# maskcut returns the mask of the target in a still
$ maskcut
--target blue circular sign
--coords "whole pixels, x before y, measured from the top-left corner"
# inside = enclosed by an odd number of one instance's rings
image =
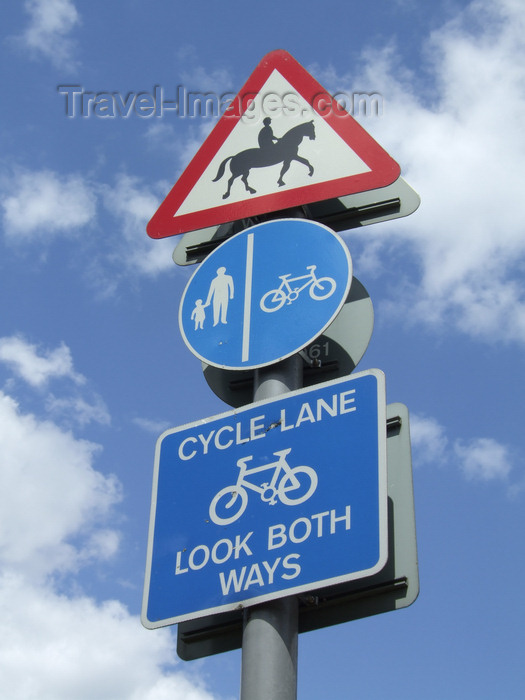
[[[267,222],[246,229],[227,240],[207,257],[192,276],[184,292],[179,309],[179,325],[184,342],[198,358],[212,366],[233,369],[253,369],[273,364],[301,350],[324,331],[342,308],[352,281],[352,263],[348,249],[340,237],[325,225],[303,219],[281,219]]]

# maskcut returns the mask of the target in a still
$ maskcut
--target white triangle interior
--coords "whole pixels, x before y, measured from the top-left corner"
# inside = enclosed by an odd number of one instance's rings
[[[172,214],[179,216],[218,206],[244,201],[254,196],[269,195],[278,191],[289,190],[368,172],[371,170],[353,150],[278,71],[274,69],[246,113],[239,120],[177,211]],[[313,166],[315,172],[310,177],[308,167],[294,160],[284,177],[285,184],[279,187],[277,183],[283,163],[251,169],[248,177],[249,185],[256,191],[255,195],[247,191],[240,177],[235,179],[228,197],[224,199],[230,174],[228,165],[222,178],[218,182],[213,181],[223,160],[244,150],[258,147],[258,136],[266,116],[270,116],[272,129],[275,137],[280,138],[290,129],[300,124],[313,120],[315,131],[315,139],[304,138],[298,147],[298,154]]]

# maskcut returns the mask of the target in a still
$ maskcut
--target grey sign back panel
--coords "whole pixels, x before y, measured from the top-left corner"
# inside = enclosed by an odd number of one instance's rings
[[[338,232],[411,215],[420,205],[420,197],[401,177],[392,184],[382,188],[305,205],[302,209],[306,218],[328,226]],[[173,261],[179,265],[189,265],[201,262],[213,249],[236,233],[263,220],[264,216],[242,220],[189,232],[180,237],[178,244],[173,253]],[[280,212],[282,218],[286,217],[286,212]],[[275,218],[275,212],[270,215]]]
[[[389,539],[389,550],[387,563],[381,571],[373,576],[308,593],[300,598],[299,617],[299,631],[304,632],[406,607],[412,604],[418,596],[419,588],[411,457],[408,408],[402,404],[395,403],[387,406],[388,515]],[[201,618],[179,624],[177,650],[180,657],[187,661],[240,648],[242,643],[243,610]]]

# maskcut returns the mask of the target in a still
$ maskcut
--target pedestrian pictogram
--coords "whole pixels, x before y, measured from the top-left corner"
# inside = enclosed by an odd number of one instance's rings
[[[205,308],[213,304],[213,325],[216,326],[219,322],[223,324],[227,324],[227,313],[229,301],[234,295],[234,289],[233,278],[226,273],[226,267],[218,267],[216,276],[211,281],[205,304],[201,299],[197,299],[190,318],[195,321],[195,330],[198,328],[203,329],[206,316]]]
[[[275,211],[392,185],[400,174],[399,166],[338,102],[287,52],[278,50],[270,53],[262,60],[219,121],[147,226],[147,233],[154,238],[161,238]]]

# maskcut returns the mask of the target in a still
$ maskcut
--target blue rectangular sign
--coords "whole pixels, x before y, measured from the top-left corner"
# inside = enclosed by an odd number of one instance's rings
[[[383,569],[387,556],[386,412],[384,374],[378,370],[371,370],[256,403],[165,432],[157,442],[142,619],[144,626],[152,628],[214,614],[369,576]]]

